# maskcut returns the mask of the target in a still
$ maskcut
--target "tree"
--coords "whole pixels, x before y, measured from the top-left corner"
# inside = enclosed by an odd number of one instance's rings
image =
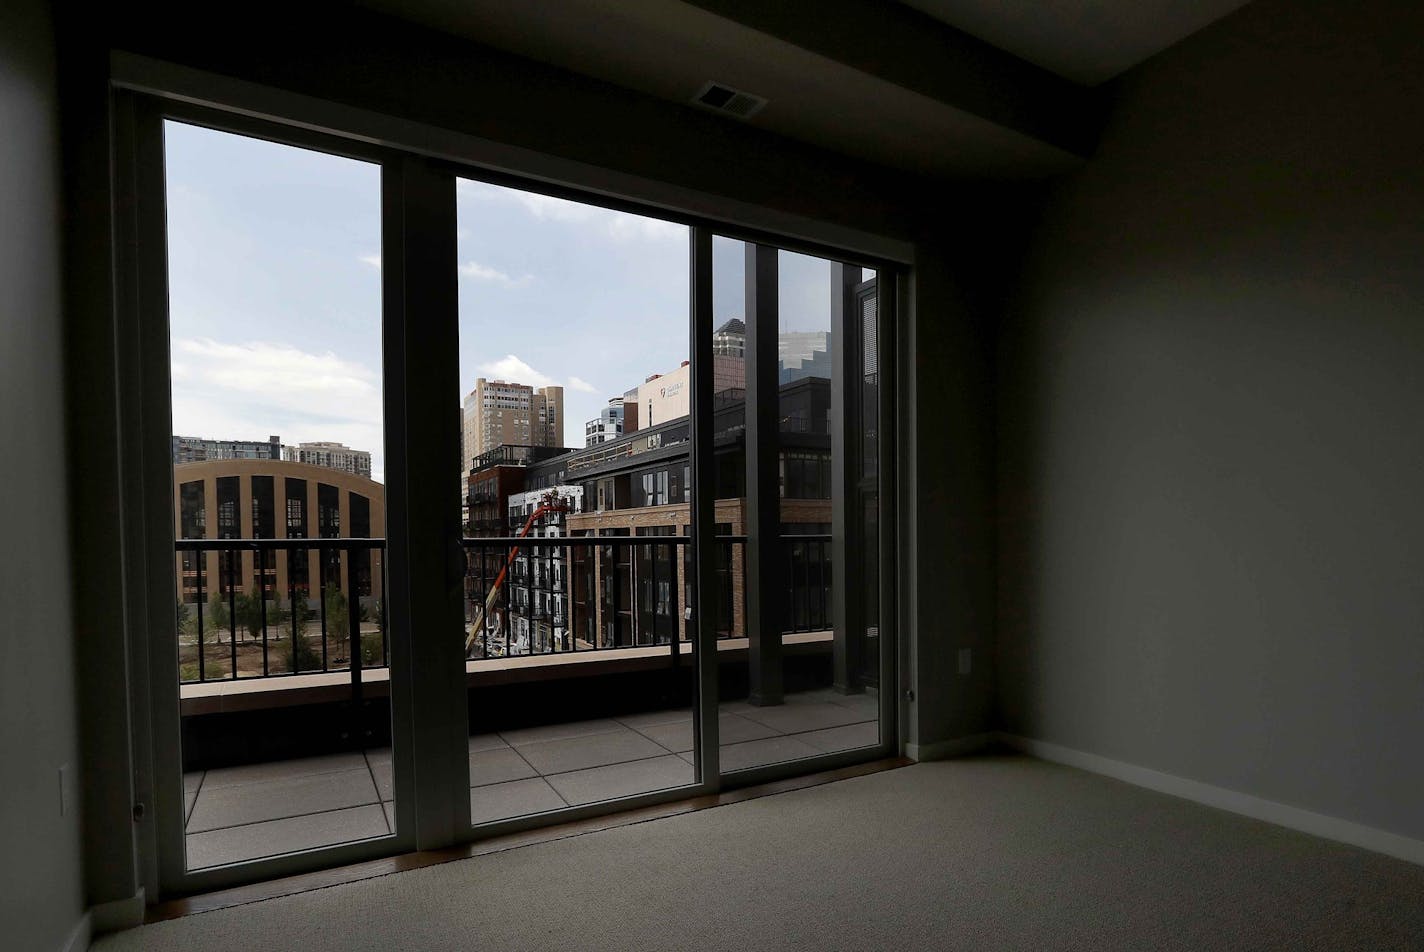
[[[176,604],[176,630],[180,634],[191,634],[192,620],[190,610],[187,604],[180,600]]]
[[[323,593],[325,605],[327,634],[329,638],[343,643],[349,639],[349,618],[347,600],[336,584],[328,582]]]
[[[262,634],[264,609],[262,596],[255,590],[237,596],[236,601],[237,619],[238,625],[245,629],[251,638],[255,640],[260,639]]]
[[[287,614],[287,618],[291,635],[295,639],[303,637],[307,621],[310,617],[311,613],[305,597],[294,599]]]
[[[283,622],[287,619],[280,590],[274,590],[267,617],[269,628],[275,629],[276,633],[273,638],[280,640]]]
[[[231,620],[227,602],[220,593],[214,592],[211,597],[209,608],[205,621],[205,627],[211,630],[216,631],[229,627]]]
[[[293,601],[287,616],[291,635],[292,655],[292,671],[307,671],[319,669],[322,663],[321,655],[312,648],[305,634],[306,624],[312,613],[307,605],[305,598],[298,598]]]

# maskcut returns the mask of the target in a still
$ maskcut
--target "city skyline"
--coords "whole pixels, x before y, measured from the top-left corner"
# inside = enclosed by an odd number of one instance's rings
[[[384,479],[382,399],[379,166],[168,121],[165,125],[168,212],[173,433],[198,433],[229,440],[281,432],[294,442],[335,441],[372,452],[372,478]],[[585,422],[598,416],[610,398],[688,360],[687,226],[462,178],[457,185],[461,388],[449,397],[457,405],[479,377],[566,389],[563,444],[581,447]],[[779,300],[784,330],[827,329],[830,303],[829,262],[782,251]],[[714,242],[714,316],[716,325],[742,314],[742,243],[719,237]]]

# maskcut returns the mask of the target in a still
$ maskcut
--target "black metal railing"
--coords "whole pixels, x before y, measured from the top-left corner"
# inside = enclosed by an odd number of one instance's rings
[[[787,562],[787,612],[784,625],[784,631],[795,632],[821,631],[833,627],[831,596],[832,571],[831,554],[831,536],[827,534],[802,534],[781,536]]]
[[[673,656],[693,650],[690,538],[681,536],[618,536],[464,539],[469,564],[465,584],[467,657],[474,660],[505,657],[598,651],[665,645]],[[787,605],[784,634],[831,629],[831,535],[782,535],[786,558]],[[746,536],[718,535],[716,583],[708,609],[715,614],[718,640],[746,637]],[[529,589],[562,599],[565,610],[530,609]],[[542,557],[530,554],[533,545],[544,546]],[[562,567],[556,576],[550,574],[555,563]]]
[[[784,549],[786,564],[786,609],[783,619],[782,633],[798,633],[828,630],[833,627],[831,592],[832,581],[831,534],[783,534],[778,538]],[[733,613],[731,602],[739,581],[743,592],[740,617],[746,618],[745,592],[746,550],[748,535],[718,535],[717,539],[722,545],[718,568],[719,583],[717,591],[719,619],[718,638],[743,637],[744,632],[728,630]]]
[[[293,539],[187,539],[174,542],[182,570],[178,606],[180,680],[187,684],[348,671],[355,693],[359,696],[362,670],[388,667],[389,659],[384,593],[384,539],[297,538]],[[243,557],[251,556],[250,571]]]
[[[179,626],[180,679],[186,684],[348,671],[359,692],[362,671],[389,666],[384,596],[384,539],[296,539],[179,540],[175,544],[181,567]],[[467,659],[478,659],[665,646],[672,657],[692,652],[693,630],[691,539],[683,535],[466,538],[465,619]],[[782,633],[817,631],[832,628],[830,535],[783,535],[787,606]],[[716,584],[710,596],[719,640],[746,637],[746,536],[718,535]],[[544,595],[537,612],[534,591]]]
[[[474,660],[531,655],[601,651],[664,645],[673,657],[691,650],[689,633],[682,621],[686,603],[689,538],[665,536],[617,536],[465,538],[468,562],[465,584],[466,657]],[[542,607],[523,598],[528,588],[543,594]],[[547,607],[556,595],[566,607],[556,611]]]

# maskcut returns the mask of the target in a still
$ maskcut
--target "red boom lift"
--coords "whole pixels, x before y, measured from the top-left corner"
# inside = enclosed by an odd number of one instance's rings
[[[500,590],[510,567],[519,554],[520,546],[512,546],[505,563],[486,596],[484,604],[478,607],[476,617],[467,636],[465,651],[467,657],[487,618],[493,610]],[[526,538],[532,527],[539,518],[548,513],[566,513],[572,510],[557,492],[552,491],[543,495],[539,506],[529,515],[517,538]]]

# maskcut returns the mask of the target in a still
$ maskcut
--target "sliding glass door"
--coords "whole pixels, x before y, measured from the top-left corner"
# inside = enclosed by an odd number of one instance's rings
[[[397,347],[403,312],[383,277],[383,250],[396,244],[403,224],[391,218],[396,157],[338,140],[135,97],[119,98],[121,338],[136,341],[123,363],[142,396],[132,444],[142,449],[148,554],[147,733],[153,803],[139,818],[153,824],[158,887],[164,893],[189,891],[396,852],[416,847],[412,801],[409,633],[392,623],[403,593],[393,583],[391,541],[409,531],[403,501],[391,495],[392,447],[400,446],[406,423],[393,413],[405,374]]]
[[[713,287],[717,478],[719,598],[719,763],[724,775],[765,774],[770,766],[883,747],[894,714],[878,683],[882,647],[876,615],[880,574],[879,531],[874,515],[878,470],[877,271],[759,243],[717,237],[713,246]]]
[[[692,409],[686,225],[464,177],[458,184],[460,410],[462,453],[458,473],[467,571],[463,635],[470,708],[469,768],[471,822],[477,826],[693,786],[698,776],[695,716],[696,661],[688,571],[693,556]]]
[[[589,199],[385,149],[138,96],[121,99],[125,305],[142,340],[127,372],[144,377],[142,427],[151,602],[148,660],[155,838],[162,891],[190,891],[493,834],[886,755],[895,750],[890,604],[889,519],[880,511],[893,412],[880,377],[893,313],[893,271],[747,235],[719,235],[692,219]]]

